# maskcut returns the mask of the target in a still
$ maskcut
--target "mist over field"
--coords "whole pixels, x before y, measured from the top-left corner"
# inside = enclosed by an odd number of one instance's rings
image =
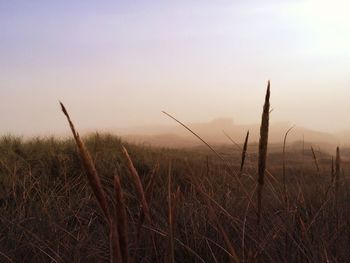
[[[336,133],[350,130],[348,115],[350,91],[349,69],[350,39],[348,32],[350,24],[346,11],[349,5],[346,1],[337,1],[331,5],[326,1],[299,1],[178,1],[174,3],[167,1],[104,1],[100,3],[93,1],[61,1],[56,3],[40,1],[1,1],[0,92],[0,132],[21,135],[52,135],[65,133],[64,121],[58,110],[58,100],[62,101],[70,108],[79,128],[84,131],[110,130],[153,125],[171,125],[170,121],[160,111],[165,110],[186,123],[205,123],[217,118],[232,118],[237,125],[259,124],[261,106],[267,80],[272,80],[272,121],[276,123],[283,122],[321,132]]]
[[[170,125],[156,126],[152,125],[135,127],[116,130],[122,137],[131,142],[143,143],[154,146],[183,147],[203,144],[189,132],[179,125],[174,124]],[[250,131],[250,141],[257,143],[259,139],[259,124],[251,124],[243,125],[237,124],[231,119],[226,119],[215,119],[210,122],[204,123],[188,123],[187,125],[207,141],[213,144],[232,144],[232,139],[237,143],[243,143],[246,132]],[[350,146],[350,132],[328,133],[296,126],[286,122],[277,122],[271,124],[269,138],[269,143],[282,143],[285,135],[288,129],[293,128],[287,139],[291,142],[306,141],[316,144],[333,147],[337,145]]]

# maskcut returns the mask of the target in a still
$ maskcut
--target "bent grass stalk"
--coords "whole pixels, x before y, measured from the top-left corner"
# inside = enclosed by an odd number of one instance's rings
[[[90,185],[101,209],[107,222],[110,223],[111,217],[108,207],[107,202],[105,191],[103,190],[100,178],[97,173],[94,163],[89,153],[81,139],[79,135],[76,131],[73,122],[72,122],[68,113],[64,105],[60,102],[62,112],[63,112],[66,117],[68,121],[74,138],[79,151],[80,156],[84,167],[86,171],[87,178]]]
[[[288,204],[288,198],[286,182],[286,145],[287,137],[289,133],[294,127],[293,125],[291,128],[289,128],[285,134],[283,144],[283,183],[284,199],[286,206],[287,207],[288,207],[287,202]]]
[[[149,208],[144,191],[140,177],[130,157],[128,152],[124,146],[122,146],[122,151],[127,161],[128,167],[130,174],[132,177],[136,189],[136,193],[138,196],[139,201],[141,205],[143,213],[149,224],[150,222],[151,224],[151,219],[150,215]]]
[[[230,165],[219,153],[196,133],[193,131],[186,125],[168,113],[164,111],[161,112],[163,113],[178,123],[186,129],[201,141],[221,160],[234,177],[237,182],[245,195],[249,201],[252,205],[252,206],[257,212],[255,204],[252,199],[250,195],[240,179],[237,172],[233,169]]]
[[[106,194],[104,190],[93,161],[89,152],[86,148],[78,133],[76,131],[73,123],[70,118],[69,114],[64,105],[60,101],[61,109],[68,121],[74,138],[79,151],[82,162],[85,169],[89,184],[100,207],[103,213],[104,217],[108,224],[109,228],[109,235],[110,257],[110,262],[114,262],[118,263],[125,262],[122,257],[120,245],[120,233],[118,233],[118,228],[116,220],[111,214],[108,207],[107,201]]]
[[[289,206],[289,202],[287,190],[286,179],[286,145],[287,137],[289,133],[294,127],[293,125],[291,128],[289,128],[285,134],[283,144],[283,190],[284,194],[285,210],[286,225],[285,238],[285,260],[289,259],[288,258],[288,245],[289,241],[288,234],[289,223],[288,222]]]

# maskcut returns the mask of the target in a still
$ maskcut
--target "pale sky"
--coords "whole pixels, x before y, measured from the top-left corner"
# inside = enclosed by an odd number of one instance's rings
[[[8,132],[21,135],[65,132],[67,125],[58,105],[59,99],[65,104],[78,128],[97,130],[113,127],[122,127],[155,124],[174,124],[160,112],[166,110],[185,122],[205,122],[217,117],[232,117],[237,124],[259,123],[267,79],[271,80],[272,121],[288,121],[299,126],[331,132],[350,129],[350,15],[350,2],[341,0],[269,1],[252,0],[226,1],[216,0],[144,1],[56,1],[52,0],[32,1],[0,0],[0,135]]]

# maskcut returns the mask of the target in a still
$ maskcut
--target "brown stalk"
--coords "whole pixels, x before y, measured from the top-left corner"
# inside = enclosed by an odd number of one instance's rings
[[[335,175],[334,162],[334,158],[332,155],[331,164],[331,183],[334,183]]]
[[[181,246],[187,250],[191,255],[195,256],[199,263],[200,262],[205,263],[206,261],[198,254],[191,248],[185,244],[180,240],[176,238],[174,238],[174,241]],[[160,236],[165,238],[167,237],[167,233],[162,231],[162,230],[152,227],[148,226],[143,226],[143,228],[153,232],[154,233]]]
[[[223,130],[222,129],[223,134],[235,145],[238,149],[242,149],[242,147],[236,142]]]
[[[232,262],[239,263],[240,261],[237,254],[235,249],[227,234],[219,220],[214,211],[214,209],[209,201],[207,201],[208,209],[208,211],[211,217],[215,223],[217,229],[223,238],[227,249],[229,253],[230,258],[230,262]]]
[[[289,207],[289,203],[287,190],[286,179],[286,144],[288,133],[295,127],[293,126],[290,128],[289,128],[285,134],[283,144],[283,184],[284,200],[286,209],[285,210],[285,218],[287,224],[288,221]],[[286,224],[285,238],[285,260],[289,259],[288,258],[288,246],[289,242],[288,233],[289,223],[287,226]]]
[[[124,262],[122,256],[120,248],[120,239],[118,231],[117,223],[113,218],[110,223],[110,237],[109,235],[110,241],[110,251],[111,255],[110,260],[111,263],[122,263]]]
[[[207,154],[206,159],[206,172],[208,178],[210,173],[209,156]]]
[[[146,202],[148,205],[149,208],[152,202],[153,192],[154,186],[156,182],[155,177],[155,175],[159,169],[159,163],[156,163],[153,168],[150,175],[150,178],[146,186],[144,191],[145,193]],[[136,230],[137,228],[136,241],[137,239],[136,244],[139,244],[141,236],[142,227],[144,223],[145,219],[145,215],[143,211],[140,211],[139,219],[138,220]],[[156,255],[158,254],[157,251],[154,239],[154,233],[151,233],[151,238],[154,245],[154,250]],[[130,261],[134,263],[135,260]]]
[[[174,231],[173,233],[174,228],[173,223],[174,225],[173,219],[174,221],[173,212],[172,197],[172,193],[171,186],[172,188],[171,175],[171,166],[169,163],[168,180],[168,255],[167,262],[172,263],[174,262]]]
[[[135,185],[137,195],[142,208],[143,213],[148,222],[151,223],[151,219],[149,209],[148,203],[147,203],[146,199],[141,180],[137,171],[133,164],[133,163],[128,153],[128,152],[124,146],[122,146],[122,151],[127,160],[129,170],[130,174],[131,175]]]
[[[181,195],[181,191],[179,186],[178,186],[176,191],[174,195],[173,193],[172,209],[173,221],[173,233],[175,233],[176,229],[176,225],[177,221],[178,211]]]
[[[115,174],[114,179],[115,200],[116,202],[116,212],[117,228],[119,236],[119,240],[120,250],[123,260],[123,262],[129,262],[128,239],[128,226],[127,219],[126,208],[124,200],[119,176]]]
[[[317,175],[319,179],[321,175],[319,166],[317,156],[316,158],[316,154],[313,147],[311,145],[311,150],[315,165],[317,171]],[[316,185],[316,193],[319,193],[320,192],[320,188],[321,188],[319,180],[316,180],[315,187]]]
[[[289,128],[285,134],[284,138],[283,147],[283,182],[284,200],[287,207],[288,205],[287,206],[288,201],[288,198],[286,182],[286,150],[285,152],[286,147],[286,143],[287,137],[289,133],[294,127],[293,125],[291,128]]]
[[[61,108],[69,123],[74,138],[77,145],[82,162],[86,172],[89,184],[93,191],[94,195],[97,200],[100,207],[103,213],[105,219],[108,223],[109,229],[110,230],[109,234],[110,256],[110,262],[119,263],[125,262],[123,260],[120,248],[120,239],[118,231],[118,226],[116,220],[114,220],[110,213],[108,208],[106,195],[96,169],[93,161],[89,152],[86,148],[79,135],[76,131],[73,123],[64,105],[60,101]]]
[[[74,138],[77,145],[82,162],[85,169],[89,184],[92,189],[95,196],[102,211],[107,222],[110,223],[111,217],[108,208],[106,196],[105,191],[103,190],[101,182],[96,170],[94,163],[89,153],[81,139],[79,135],[76,131],[73,122],[72,122],[68,113],[64,105],[60,101],[61,108],[68,121]]]
[[[153,189],[156,181],[155,178],[155,174],[158,172],[159,168],[159,163],[156,163],[153,168],[151,172],[149,181],[148,182],[145,189],[145,195],[147,203],[150,207],[152,200]]]
[[[246,135],[245,140],[242,151],[241,162],[239,176],[241,176],[243,172],[244,163],[245,163],[247,149],[249,136],[249,130],[248,130]]]
[[[270,81],[268,81],[267,89],[265,98],[265,102],[263,107],[263,111],[261,124],[260,131],[259,150],[258,165],[258,182],[257,195],[258,201],[257,199],[258,205],[257,222],[258,230],[258,237],[260,230],[260,226],[262,207],[262,194],[264,183],[264,179],[266,167],[267,151],[268,143],[269,123],[270,101]]]
[[[336,150],[335,173],[335,204],[336,222],[337,230],[338,232],[339,224],[339,218],[338,205],[339,187],[340,169],[340,165],[341,161],[340,154],[340,150],[338,146]]]
[[[252,205],[252,206],[257,212],[255,204],[251,198],[251,197],[246,188],[243,184],[238,175],[238,174],[224,158],[211,146],[196,133],[193,131],[186,125],[171,115],[164,111],[161,112],[163,113],[178,123],[186,129],[201,141],[219,158],[234,177],[235,179],[239,185],[240,189],[242,189],[244,194]]]
[[[336,152],[335,170],[335,188],[336,194],[338,193],[339,185],[340,169],[340,164],[341,160],[340,155],[340,151],[339,147],[337,147]]]
[[[312,146],[311,145],[311,149],[314,161],[317,171],[319,178],[320,176],[320,170],[317,158],[314,150]]]

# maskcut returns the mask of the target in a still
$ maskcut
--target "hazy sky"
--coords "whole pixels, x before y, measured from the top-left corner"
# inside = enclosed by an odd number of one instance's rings
[[[185,122],[202,122],[218,117],[232,117],[236,123],[258,123],[261,113],[266,81],[271,78],[273,121],[288,121],[297,125],[327,131],[350,129],[350,27],[350,2],[341,0],[329,1],[318,0],[300,1],[219,1],[206,0],[168,1],[106,1],[0,0],[0,134],[11,132],[18,134],[40,134],[66,131],[68,127],[59,109],[58,100],[63,100],[79,129],[100,129],[150,124],[173,124],[160,110],[166,110]]]

